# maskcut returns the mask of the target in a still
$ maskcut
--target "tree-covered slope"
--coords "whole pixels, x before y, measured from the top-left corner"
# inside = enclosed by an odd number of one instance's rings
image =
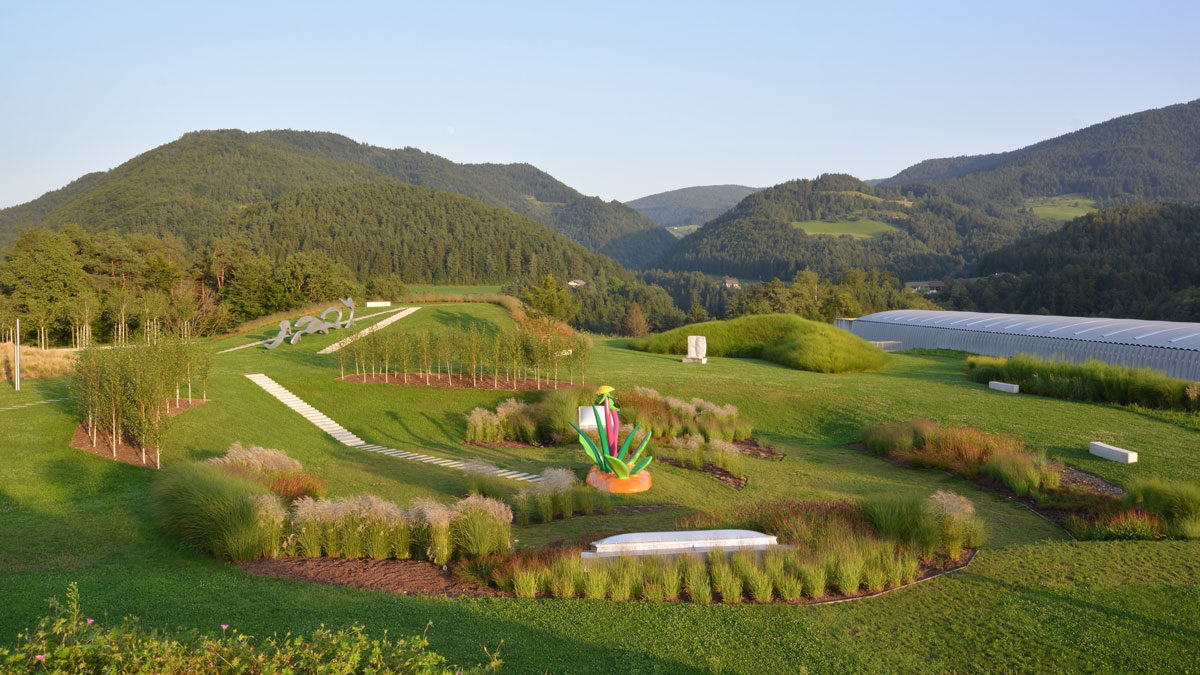
[[[1044,228],[1031,217],[1013,212],[1003,219],[930,195],[915,197],[894,188],[872,187],[850,176],[829,173],[814,180],[793,180],[747,196],[741,203],[681,241],[657,264],[664,269],[697,271],[756,279],[790,279],[798,270],[809,269],[829,278],[849,268],[883,268],[908,279],[939,277],[1023,235]],[[863,225],[871,225],[872,235],[860,234]]]
[[[631,275],[611,259],[592,252],[533,221],[508,210],[449,193],[390,181],[305,189],[287,194],[268,203],[247,207],[227,227],[226,234],[247,240],[254,251],[280,262],[295,252],[322,251],[336,262],[346,265],[361,281],[396,274],[406,282],[458,283],[498,283],[553,274],[557,279],[608,277],[631,279]]]
[[[1200,322],[1200,226],[1200,208],[1168,204],[1136,204],[1102,210],[1067,223],[1061,230],[1027,238],[983,257],[975,271],[983,278],[951,282],[946,302],[951,309],[1067,315],[1092,315]]]
[[[999,200],[1016,201],[1029,197],[1078,194],[1112,204],[1139,200],[1162,201],[1200,201],[1200,100],[1190,102],[1126,115],[1014,151],[994,154],[925,160],[880,183],[885,186],[903,186],[918,183],[936,183],[941,190],[961,201]]]
[[[360,165],[404,182],[456,193],[494,205],[507,208],[537,221],[594,251],[606,254],[631,267],[643,266],[668,249],[675,240],[653,222],[625,205],[583,195],[530,164],[459,164],[439,156],[412,148],[390,149],[359,143],[338,134],[282,130],[259,132],[254,135],[286,143],[323,157]]]
[[[2,211],[4,230],[0,230],[0,246],[15,240],[15,229],[39,225],[57,228],[73,223],[92,233],[107,230],[177,236],[195,246],[210,238],[213,228],[228,220],[248,204],[274,199],[284,193],[308,187],[387,179],[381,174],[347,163],[326,159],[267,138],[256,138],[237,130],[194,132],[134,158],[109,171],[88,176],[84,185],[75,188],[83,179],[67,187],[47,210],[29,207],[51,197],[52,193],[30,203]]]
[[[683,227],[703,224],[727,211],[747,196],[757,191],[758,189],[739,185],[714,185],[684,188],[650,195],[625,203],[630,207],[664,227]]]

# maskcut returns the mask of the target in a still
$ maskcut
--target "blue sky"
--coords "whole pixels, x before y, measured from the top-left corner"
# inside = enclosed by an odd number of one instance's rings
[[[1200,98],[1200,2],[811,3],[593,3],[584,9],[555,3],[73,3],[4,1],[0,9],[0,207],[24,202],[90,171],[108,169],[190,130],[215,128],[327,130],[384,147],[414,146],[462,162],[530,162],[585,193],[624,200],[689,185],[735,183],[761,186],[835,170],[870,178],[888,176],[924,158],[1008,150],[1131,112]]]

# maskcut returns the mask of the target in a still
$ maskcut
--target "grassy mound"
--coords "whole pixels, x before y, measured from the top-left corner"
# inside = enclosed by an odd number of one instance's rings
[[[708,356],[718,356],[762,358],[795,369],[826,373],[877,370],[889,362],[885,352],[858,337],[827,324],[808,320],[792,315],[776,314],[747,316],[729,320],[696,323],[642,339],[630,340],[629,348],[655,353],[686,354],[688,335],[703,335],[707,338]]]

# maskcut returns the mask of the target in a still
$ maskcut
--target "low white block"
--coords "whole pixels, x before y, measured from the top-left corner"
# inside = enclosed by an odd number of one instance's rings
[[[581,430],[598,429],[593,409],[600,415],[600,419],[604,420],[604,410],[602,406],[578,406],[578,412],[577,425]]]
[[[712,550],[732,551],[741,550],[764,550],[778,546],[776,536],[748,530],[706,530],[694,531],[646,532],[616,535],[591,543],[592,551],[581,553],[583,560],[626,555],[676,555],[686,553],[702,553]]]
[[[1139,460],[1137,452],[1127,450],[1104,443],[1100,442],[1090,442],[1089,453],[1098,456],[1102,458],[1121,463],[1135,463]]]
[[[387,307],[391,306],[391,301],[368,301],[364,306],[370,308],[375,307]]]
[[[990,381],[988,386],[991,389],[1014,394],[1019,393],[1019,385],[997,381]]]

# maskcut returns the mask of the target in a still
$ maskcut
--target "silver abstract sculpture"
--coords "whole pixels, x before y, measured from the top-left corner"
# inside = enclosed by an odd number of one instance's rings
[[[294,345],[305,335],[317,333],[326,334],[331,330],[341,328],[349,328],[353,323],[356,304],[351,298],[340,298],[341,305],[350,309],[349,316],[343,321],[343,307],[333,306],[326,309],[321,313],[320,318],[310,315],[306,315],[299,318],[292,324],[285,320],[279,323],[279,332],[273,339],[264,343],[265,349],[270,350],[276,348],[287,338],[289,343]],[[326,320],[326,316],[334,312],[337,314],[337,319],[330,321]]]

